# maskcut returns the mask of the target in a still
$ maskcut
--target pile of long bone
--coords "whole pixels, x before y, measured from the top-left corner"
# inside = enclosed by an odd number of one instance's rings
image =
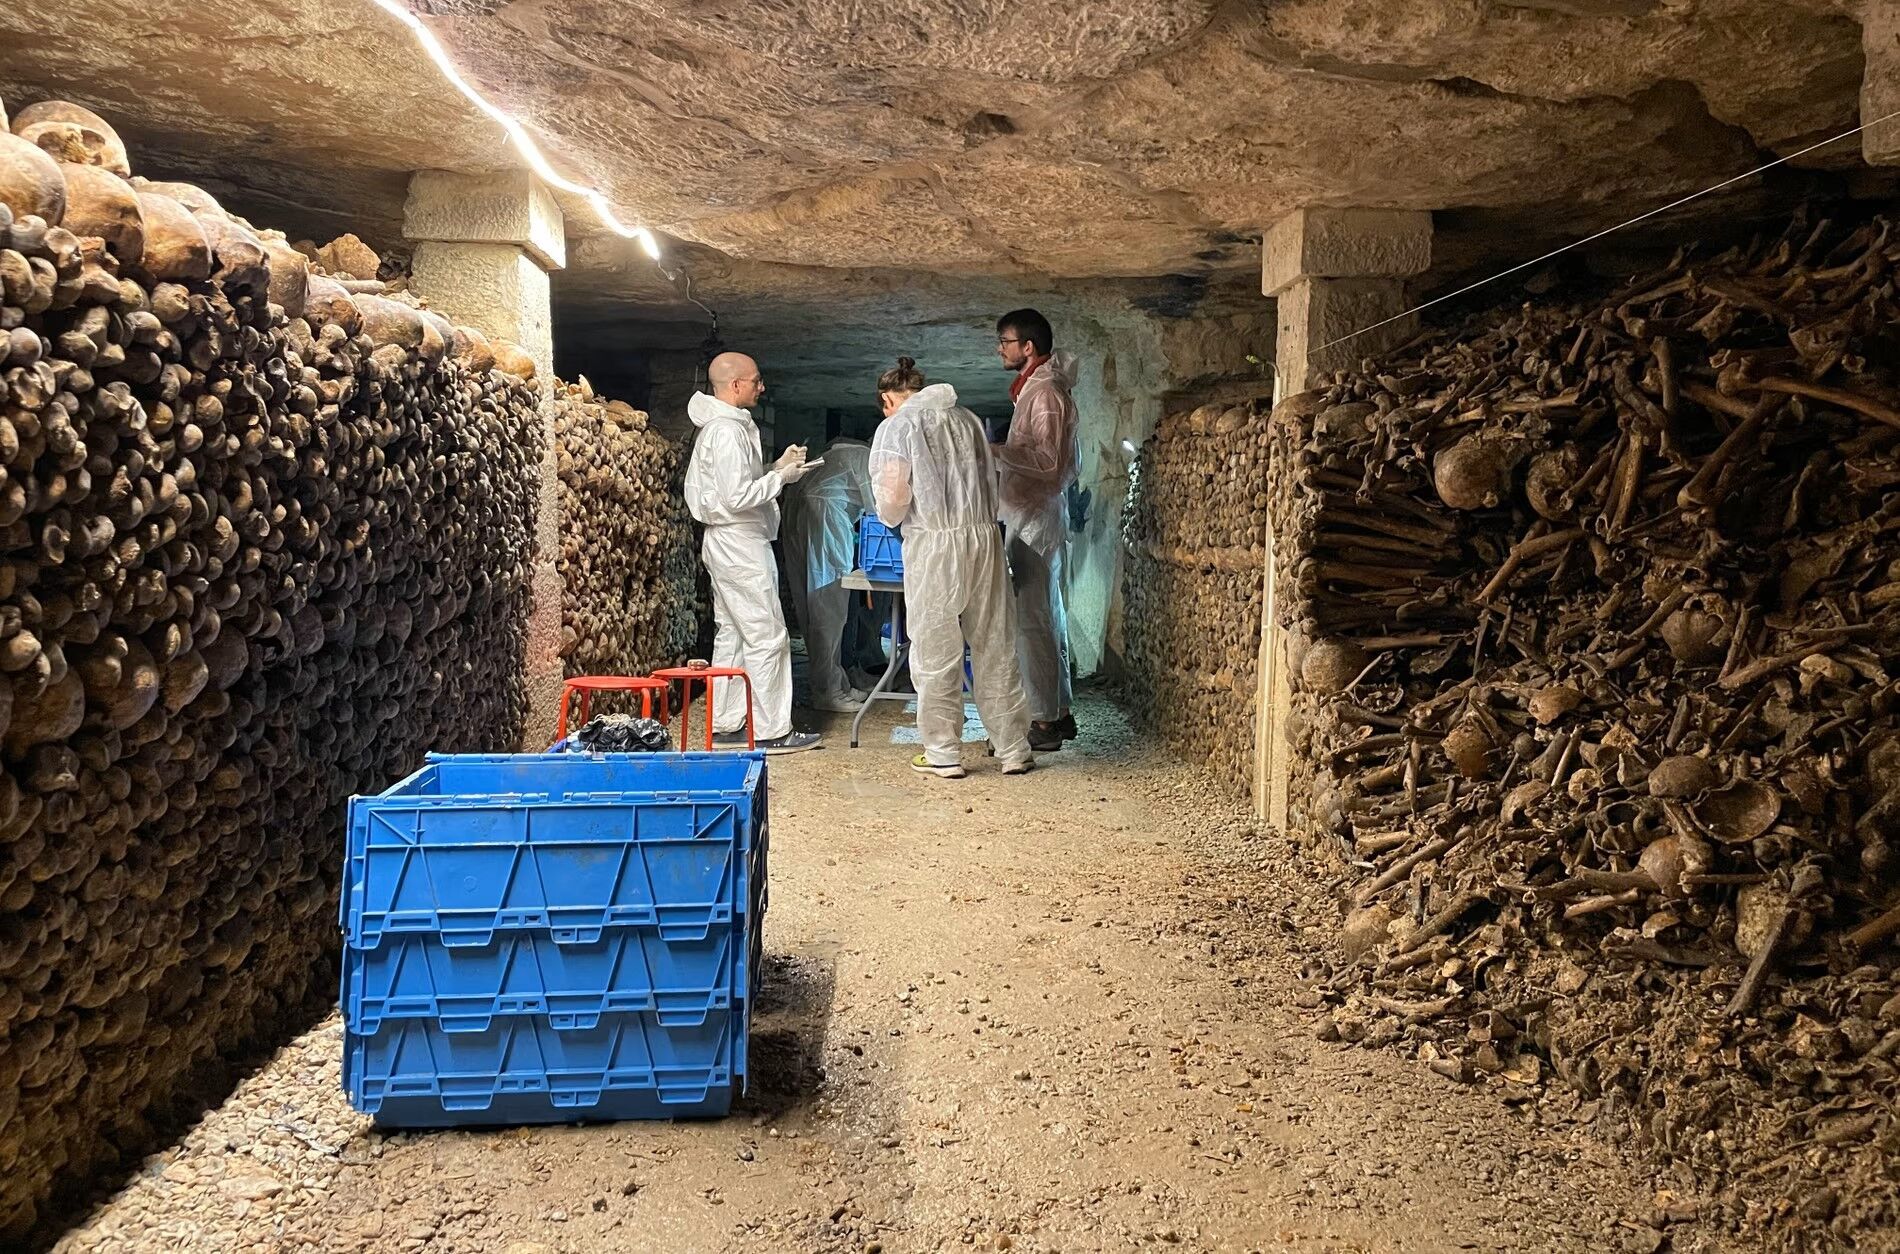
[[[1893,1179],[1878,1166],[1900,1140],[1892,1105],[1900,1046],[1900,863],[1894,845],[1900,790],[1900,240],[1886,220],[1843,226],[1800,219],[1781,237],[1702,261],[1685,257],[1597,304],[1527,308],[1404,348],[1388,361],[1282,403],[1274,418],[1273,512],[1288,583],[1296,826],[1349,867],[1344,965],[1326,983],[1331,1035],[1403,1043],[1451,1077],[1494,1080],[1525,1098],[1565,1090],[1725,1192],[1738,1222],[1805,1216],[1857,1232],[1896,1207]]]
[[[1125,656],[1130,704],[1144,723],[1238,795],[1248,790],[1254,752],[1252,715],[1261,613],[1268,440],[1265,402],[1210,404],[1165,418],[1138,454],[1122,519]]]
[[[22,108],[0,131],[0,1072],[0,1243],[20,1239],[51,1192],[149,1139],[145,1113],[197,1065],[254,1037],[329,974],[344,797],[385,786],[429,749],[514,748],[526,711],[521,664],[541,436],[528,360],[366,280],[324,277],[277,233],[255,229],[196,187],[133,178],[124,147],[105,120],[65,102]]]

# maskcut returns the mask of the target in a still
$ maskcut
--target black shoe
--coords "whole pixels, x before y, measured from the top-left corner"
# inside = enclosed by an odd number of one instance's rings
[[[758,741],[758,749],[769,755],[783,755],[818,748],[822,743],[821,737],[815,733],[793,731],[779,738]]]
[[[1065,741],[1077,739],[1079,734],[1073,714],[1069,713],[1064,715],[1052,725],[1052,729]]]
[[[1049,724],[1045,725],[1032,723],[1028,733],[1028,742],[1032,750],[1039,752],[1057,752],[1063,748],[1063,739],[1058,729],[1060,724]]]

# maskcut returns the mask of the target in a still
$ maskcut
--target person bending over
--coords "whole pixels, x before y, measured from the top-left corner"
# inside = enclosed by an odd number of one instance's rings
[[[887,526],[903,526],[904,589],[912,679],[917,692],[917,727],[924,751],[913,759],[914,770],[948,779],[965,777],[961,756],[964,646],[970,647],[973,698],[1005,775],[1024,774],[1034,766],[1028,739],[1028,712],[1014,649],[1015,611],[998,526],[996,472],[979,419],[960,405],[949,385],[928,385],[912,359],[903,357],[877,381],[885,418],[874,438],[869,468],[878,515]]]

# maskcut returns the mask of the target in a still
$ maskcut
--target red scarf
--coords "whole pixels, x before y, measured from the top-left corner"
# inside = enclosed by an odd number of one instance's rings
[[[1027,361],[1012,384],[1010,390],[1010,395],[1013,403],[1018,399],[1021,391],[1033,373],[1050,360],[1048,356],[1037,356],[1033,349]]]

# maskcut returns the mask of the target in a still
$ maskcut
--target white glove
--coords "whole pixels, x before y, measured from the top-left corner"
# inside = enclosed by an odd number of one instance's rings
[[[790,466],[775,464],[775,468],[779,474],[783,483],[789,485],[797,482],[811,472],[812,467],[803,463]]]
[[[773,465],[772,469],[783,472],[792,467],[801,466],[806,460],[806,446],[794,445],[785,449]]]

